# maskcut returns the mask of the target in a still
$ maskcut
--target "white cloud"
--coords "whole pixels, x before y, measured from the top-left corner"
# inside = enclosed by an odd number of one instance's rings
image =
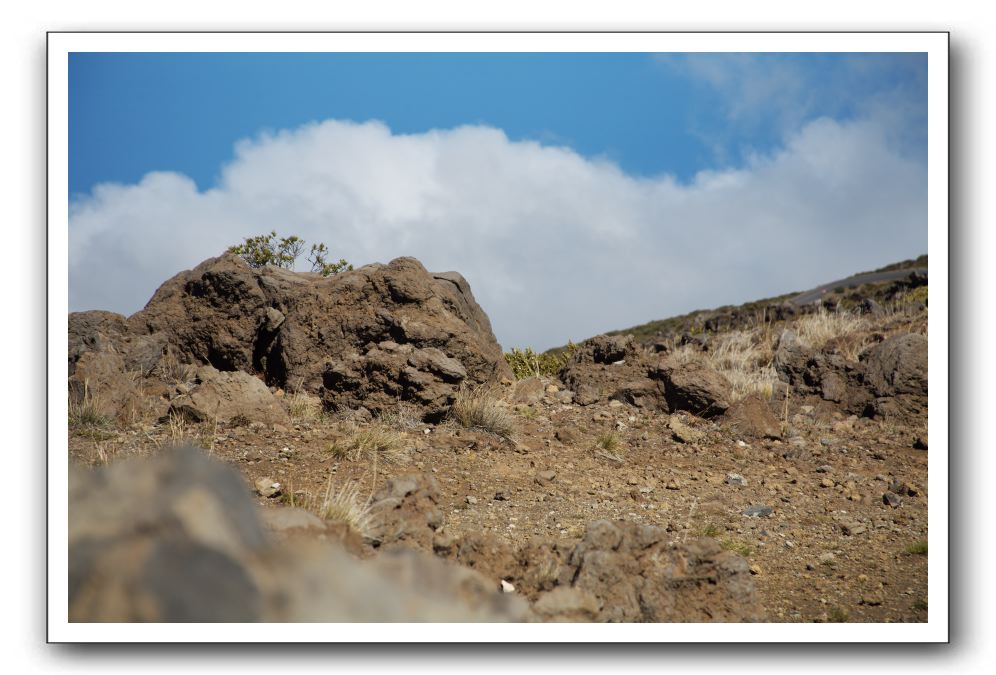
[[[70,206],[70,309],[107,309],[128,314],[141,308],[161,282],[247,236],[273,230],[327,243],[333,255],[361,264],[412,254],[433,271],[457,270],[466,276],[504,346],[527,345],[542,348],[690,310],[804,289],[834,278],[926,251],[926,169],[921,163],[892,151],[885,128],[870,120],[844,124],[822,118],[805,126],[775,154],[751,157],[741,169],[702,173],[686,185],[666,176],[652,179],[628,176],[612,163],[587,159],[567,149],[509,140],[499,129],[472,126],[413,135],[396,135],[379,122],[359,124],[331,120],[241,142],[215,188],[200,193],[190,179],[174,173],[150,173],[137,185],[102,185]]]

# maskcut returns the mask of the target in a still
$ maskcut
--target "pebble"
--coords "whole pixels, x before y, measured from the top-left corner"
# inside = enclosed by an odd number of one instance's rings
[[[892,492],[887,492],[883,494],[882,500],[885,505],[895,508],[899,507],[902,503],[902,497]]]
[[[818,473],[828,473],[832,472],[832,467],[829,465],[822,465],[816,469],[817,474]]]
[[[549,482],[553,481],[556,477],[556,473],[551,470],[546,470],[538,472],[537,477],[540,481]]]
[[[507,581],[503,579],[500,583],[500,589],[502,593],[511,593],[515,591],[515,587]]]
[[[765,505],[752,505],[743,511],[743,515],[747,517],[767,517],[773,513],[773,508]]]
[[[754,575],[758,575],[762,574],[762,568],[756,564],[752,564],[749,568],[750,574]]]
[[[679,485],[676,480],[672,479],[665,485],[666,489],[671,490],[678,490],[680,489]]]
[[[832,488],[835,484],[833,480],[829,478],[823,478],[820,482],[820,487],[827,488]]]
[[[258,493],[262,496],[268,498],[274,497],[280,494],[281,490],[281,484],[268,477],[264,477],[255,481],[255,487]]]
[[[851,536],[861,534],[866,531],[866,527],[864,524],[857,522],[843,523],[841,527],[843,534],[847,536]]]
[[[473,496],[467,496],[465,499],[466,503],[470,505],[476,505],[478,502],[477,498]]]
[[[742,475],[735,473],[728,473],[726,477],[725,482],[730,485],[741,487],[746,486],[747,482]]]

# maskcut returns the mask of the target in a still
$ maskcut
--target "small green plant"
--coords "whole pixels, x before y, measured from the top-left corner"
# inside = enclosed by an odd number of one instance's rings
[[[458,393],[449,413],[449,418],[462,427],[472,429],[477,429],[494,434],[506,440],[513,440],[515,428],[512,415],[505,403],[488,388],[482,388],[475,391],[462,391]]]
[[[291,269],[304,250],[306,242],[298,236],[278,237],[275,230],[267,234],[246,238],[242,244],[231,246],[228,251],[240,256],[251,268],[260,268],[270,265],[287,269]],[[352,270],[353,266],[343,259],[331,264],[327,260],[328,249],[324,243],[313,244],[308,259],[312,266],[312,271],[327,277],[345,270]]]
[[[849,612],[845,609],[838,606],[831,609],[828,615],[828,621],[835,623],[844,623],[849,621],[850,617]]]
[[[928,541],[919,541],[908,546],[905,550],[906,553],[910,555],[928,555]]]
[[[567,346],[558,350],[551,350],[538,355],[530,346],[523,349],[515,348],[505,354],[505,358],[517,379],[524,379],[529,377],[548,376],[556,376],[568,362],[578,346],[569,340]]]
[[[702,536],[713,538],[718,537],[722,530],[717,526],[711,523],[704,528],[702,532]]]
[[[307,259],[312,264],[312,271],[319,273],[325,278],[343,271],[353,271],[353,266],[343,259],[333,263],[329,263],[326,257],[328,253],[328,249],[324,243],[312,244],[310,253]]]
[[[720,543],[723,550],[735,552],[745,558],[749,557],[754,552],[751,546],[744,542],[733,539],[726,539]]]
[[[615,434],[610,432],[601,435],[596,439],[593,451],[595,455],[611,461],[618,464],[622,464],[624,460],[619,451],[621,444],[619,437]]]

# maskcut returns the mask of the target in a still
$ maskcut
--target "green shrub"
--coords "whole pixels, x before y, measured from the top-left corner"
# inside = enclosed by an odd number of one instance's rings
[[[305,240],[295,235],[278,238],[276,231],[270,233],[246,238],[242,244],[232,246],[227,250],[238,255],[252,268],[260,268],[270,265],[291,270],[305,248]],[[307,260],[311,263],[313,272],[317,272],[326,277],[354,267],[342,258],[337,263],[328,263],[326,258],[328,250],[324,243],[313,244]]]
[[[517,379],[523,379],[535,376],[556,376],[568,362],[578,346],[569,340],[567,346],[559,350],[553,350],[538,354],[530,347],[522,349],[514,348],[509,352],[505,353],[505,358]]]

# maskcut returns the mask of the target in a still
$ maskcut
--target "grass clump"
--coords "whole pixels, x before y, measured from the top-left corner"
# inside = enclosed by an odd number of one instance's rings
[[[754,552],[751,546],[744,542],[733,539],[726,539],[720,542],[723,550],[735,552],[745,558],[749,557]]]
[[[906,553],[910,555],[928,555],[928,541],[919,541],[908,546],[905,550]]]
[[[509,352],[505,353],[505,358],[517,379],[523,379],[536,376],[556,376],[570,359],[577,347],[577,345],[569,340],[567,346],[561,349],[553,350],[538,354],[530,347],[522,349],[514,348]]]
[[[621,439],[615,434],[610,432],[601,435],[596,439],[593,451],[596,456],[603,458],[618,464],[622,464],[624,460],[620,452],[621,446]]]
[[[714,524],[710,523],[703,529],[701,535],[707,537],[714,538],[718,537],[722,530]]]
[[[408,458],[403,446],[401,434],[381,423],[375,423],[366,428],[352,427],[349,431],[347,437],[332,444],[329,450],[334,458],[356,461],[369,457],[387,464],[403,464]]]
[[[450,419],[460,426],[469,429],[477,429],[494,434],[506,440],[513,440],[515,428],[512,414],[504,401],[487,389],[483,388],[473,392],[467,391],[462,391],[458,393],[449,413]]]
[[[840,341],[844,343],[843,356],[850,358],[856,356],[865,345],[853,345],[848,350],[845,339],[867,328],[868,324],[867,320],[854,314],[841,310],[831,312],[821,305],[816,312],[802,317],[795,321],[793,328],[801,342],[813,349],[821,349],[832,341]]]
[[[398,401],[395,408],[382,412],[379,417],[380,424],[401,431],[416,430],[422,423],[422,413],[416,405],[402,401]]]
[[[99,397],[90,390],[88,381],[84,381],[82,395],[77,397],[70,392],[68,403],[68,421],[70,428],[81,429],[105,428],[110,426],[110,419],[101,412],[101,403]]]
[[[311,421],[316,421],[321,419],[323,415],[323,409],[320,399],[301,390],[298,390],[291,394],[287,398],[287,405],[288,413],[292,421],[296,422]]]
[[[344,523],[366,539],[373,539],[372,533],[374,522],[370,497],[365,498],[361,497],[359,483],[353,483],[343,486],[336,486],[333,482],[330,474],[326,489],[322,499],[316,510],[321,519]]]

